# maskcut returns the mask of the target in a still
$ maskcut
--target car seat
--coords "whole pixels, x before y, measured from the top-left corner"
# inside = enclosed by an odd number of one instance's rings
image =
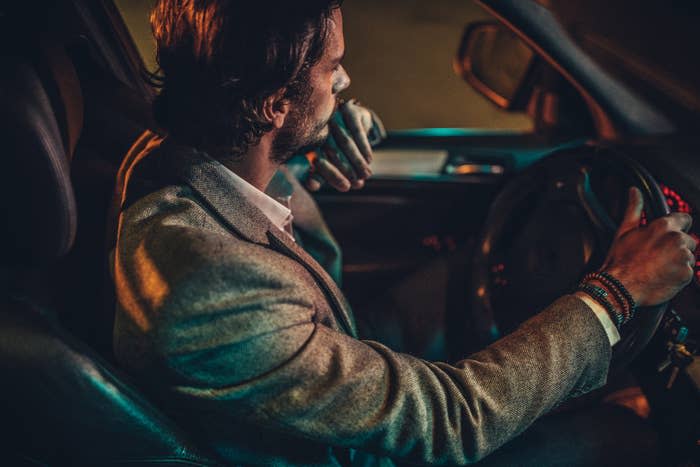
[[[1,212],[4,221],[0,234],[0,371],[3,383],[0,387],[0,410],[2,429],[3,465],[216,465],[214,458],[198,449],[195,442],[144,397],[127,379],[82,341],[74,337],[61,326],[55,307],[55,297],[60,294],[61,260],[71,251],[78,222],[75,196],[70,178],[70,161],[81,131],[83,106],[81,89],[71,62],[62,46],[44,44],[31,49],[32,53],[3,54],[3,65],[0,77],[0,129],[4,144]]]

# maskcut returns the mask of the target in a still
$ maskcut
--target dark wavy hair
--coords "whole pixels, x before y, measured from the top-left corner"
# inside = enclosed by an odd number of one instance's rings
[[[262,117],[264,99],[284,88],[284,98],[295,101],[306,99],[310,93],[308,70],[320,60],[327,43],[332,12],[343,4],[341,0],[158,0],[150,16],[152,30],[156,40],[159,70],[151,82],[161,90],[153,102],[154,116],[158,124],[177,140],[196,147],[215,148],[230,156],[240,156],[273,127]]]

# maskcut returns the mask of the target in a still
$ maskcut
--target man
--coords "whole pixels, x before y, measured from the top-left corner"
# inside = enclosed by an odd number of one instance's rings
[[[642,200],[638,191],[630,190],[630,205],[609,254],[605,269],[619,285],[609,285],[606,278],[592,279],[587,285],[619,298],[606,309],[588,291],[562,297],[510,335],[469,358],[452,365],[424,361],[357,338],[354,320],[344,297],[327,271],[296,242],[301,239],[290,226],[290,210],[263,193],[291,154],[323,144],[331,130],[343,143],[349,165],[330,148],[317,164],[323,175],[345,190],[369,173],[363,169],[370,151],[360,130],[367,128],[356,105],[344,110],[353,136],[328,123],[336,109],[337,95],[350,84],[341,62],[344,51],[342,15],[338,0],[276,1],[159,0],[152,17],[164,87],[155,105],[156,117],[169,134],[165,139],[146,134],[134,147],[125,173],[114,272],[118,300],[114,342],[117,358],[177,418],[228,461],[239,464],[322,465],[377,463],[383,458],[422,464],[464,464],[479,460],[527,428],[536,419],[567,399],[604,385],[613,345],[619,337],[612,319],[629,320],[626,293],[639,305],[651,305],[671,299],[693,277],[688,262],[696,243],[682,231],[690,226],[690,216],[676,214],[639,229]],[[316,240],[328,231],[312,212],[314,204],[290,176],[286,182],[297,186],[295,218]]]

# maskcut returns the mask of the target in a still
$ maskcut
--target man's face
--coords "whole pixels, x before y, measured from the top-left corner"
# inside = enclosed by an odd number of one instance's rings
[[[340,9],[335,9],[329,27],[329,36],[327,40],[327,45],[321,58],[309,71],[309,85],[311,92],[310,96],[302,102],[295,102],[290,109],[284,125],[279,131],[274,143],[273,159],[278,162],[284,162],[292,155],[298,153],[303,149],[319,147],[325,142],[329,133],[328,123],[336,109],[337,101],[337,95],[350,85],[350,78],[341,63],[345,52],[345,47],[343,31],[343,17]]]

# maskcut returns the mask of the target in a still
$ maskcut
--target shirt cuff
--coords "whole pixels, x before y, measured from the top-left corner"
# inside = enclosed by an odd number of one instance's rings
[[[583,301],[594,313],[602,325],[612,347],[613,346],[620,341],[620,334],[604,307],[587,295],[582,293],[574,294]]]

